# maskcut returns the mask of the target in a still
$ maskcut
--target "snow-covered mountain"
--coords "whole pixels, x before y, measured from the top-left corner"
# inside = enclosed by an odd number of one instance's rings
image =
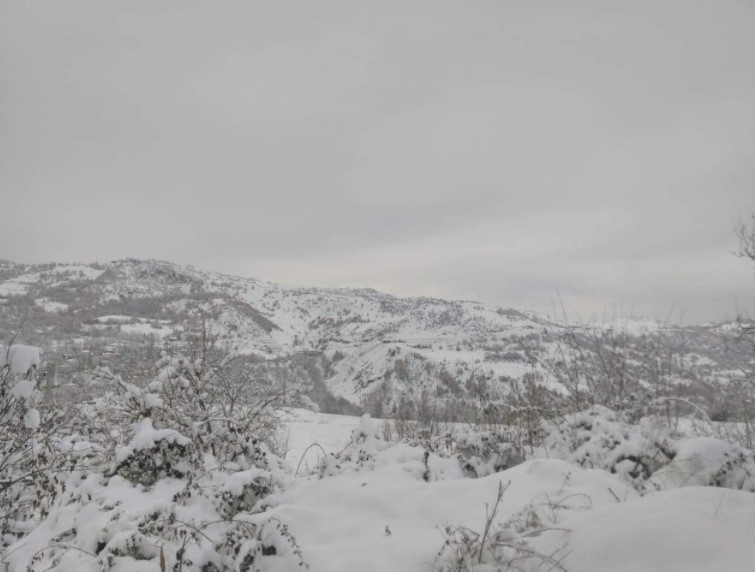
[[[289,288],[261,280],[226,275],[160,261],[126,259],[104,264],[42,264],[28,265],[0,261],[0,333],[6,341],[21,324],[20,341],[41,346],[48,361],[70,369],[109,365],[117,360],[120,348],[149,344],[156,346],[180,341],[183,327],[193,311],[201,309],[212,318],[213,331],[235,351],[268,359],[302,356],[321,357],[326,365],[320,369],[327,391],[357,404],[381,382],[390,378],[407,381],[407,370],[420,366],[448,373],[452,384],[463,385],[478,377],[496,384],[523,377],[532,367],[524,357],[523,340],[545,348],[562,325],[535,314],[468,301],[394,297],[371,289]],[[623,320],[620,327],[637,336],[662,327],[692,341],[690,356],[702,364],[721,369],[729,367],[724,351],[716,341],[712,327],[668,327],[652,321]]]

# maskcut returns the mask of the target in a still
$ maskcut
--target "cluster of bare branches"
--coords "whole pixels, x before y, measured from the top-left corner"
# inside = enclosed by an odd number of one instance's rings
[[[164,353],[155,365],[154,378],[148,384],[137,387],[106,371],[97,372],[99,376],[109,379],[120,387],[121,392],[135,396],[135,400],[123,402],[116,417],[131,423],[144,417],[150,417],[156,427],[170,427],[191,439],[198,449],[223,459],[226,449],[240,437],[249,436],[267,444],[274,452],[285,445],[281,441],[280,409],[291,404],[297,395],[297,390],[287,386],[285,377],[281,378],[270,375],[270,371],[253,358],[232,353],[221,345],[211,323],[204,315],[200,315],[193,328],[188,330],[187,343],[183,349],[175,349],[174,354]],[[149,397],[153,393],[159,394],[159,401],[151,401]]]
[[[743,220],[738,221],[736,224],[735,229],[738,241],[738,248],[737,255],[748,258],[753,261],[755,261],[755,214],[753,214],[749,223]]]

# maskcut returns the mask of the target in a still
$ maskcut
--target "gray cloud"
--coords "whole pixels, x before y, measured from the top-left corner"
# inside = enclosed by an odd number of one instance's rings
[[[0,256],[21,261],[109,259],[126,256],[155,257],[293,284],[373,286],[401,294],[459,297],[547,311],[557,287],[572,310],[586,316],[622,305],[648,315],[664,315],[676,304],[690,321],[732,315],[735,301],[752,308],[753,269],[729,253],[734,249],[733,220],[754,210],[755,166],[755,4],[735,1],[593,2],[221,2],[5,2],[0,5]]]

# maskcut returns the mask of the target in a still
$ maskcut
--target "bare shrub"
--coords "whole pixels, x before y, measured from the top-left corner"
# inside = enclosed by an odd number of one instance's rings
[[[544,531],[540,526],[522,528],[513,523],[495,524],[500,503],[509,486],[499,482],[496,499],[490,508],[486,503],[486,517],[482,533],[466,527],[446,525],[442,531],[444,543],[433,564],[434,570],[443,571],[469,571],[494,569],[500,571],[530,571],[545,567],[549,570],[566,570],[553,555],[546,555],[537,551],[528,543],[528,539],[538,535]]]
[[[451,409],[447,401],[441,399],[438,395],[436,386],[432,384],[421,384],[401,393],[391,421],[393,426],[391,433],[397,440],[415,443],[427,443],[434,438],[448,435],[453,432],[453,424],[449,421],[452,417]]]
[[[210,325],[202,317],[196,329],[190,331],[186,353],[170,356],[165,351],[154,367],[158,374],[145,387],[138,387],[106,372],[98,373],[115,381],[127,398],[124,403],[125,417],[132,422],[149,417],[156,428],[172,428],[188,438],[202,452],[207,452],[221,460],[233,460],[240,454],[234,450],[240,439],[251,436],[256,440],[276,449],[286,445],[278,415],[281,408],[288,405],[297,391],[286,387],[285,380],[275,379],[254,360],[244,356],[233,355],[221,347],[212,333]]]
[[[673,328],[663,323],[652,329],[639,332],[631,332],[624,321],[618,320],[608,326],[596,324],[589,326],[567,324],[564,310],[564,322],[554,330],[552,342],[544,350],[528,341],[523,342],[525,351],[545,386],[558,389],[563,400],[557,402],[557,410],[562,413],[582,411],[592,406],[599,405],[624,414],[631,421],[636,422],[647,415],[662,419],[668,427],[678,427],[679,419],[706,410],[699,403],[704,381],[688,358],[685,337],[675,332]]]

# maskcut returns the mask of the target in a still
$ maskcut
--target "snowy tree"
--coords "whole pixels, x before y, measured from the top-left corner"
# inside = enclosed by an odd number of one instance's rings
[[[189,357],[164,354],[156,364],[154,378],[142,388],[110,373],[99,373],[114,384],[116,393],[83,405],[77,430],[100,442],[101,462],[88,468],[72,467],[56,503],[41,516],[41,523],[7,553],[12,568],[79,569],[244,570],[280,567],[288,570],[305,566],[300,549],[284,522],[260,515],[271,503],[271,495],[286,486],[286,464],[268,448],[278,426],[275,410],[285,405],[285,394],[265,380],[256,379],[245,361],[226,356],[216,362],[217,355],[207,346],[201,354]]]
[[[36,372],[40,362],[40,348],[15,344],[11,344],[2,350],[0,361],[0,515],[4,547],[15,540],[45,512],[58,493],[61,481],[56,470],[60,461],[60,453],[56,439],[56,434],[62,419],[54,414],[43,417],[38,408],[41,396],[37,388]]]

